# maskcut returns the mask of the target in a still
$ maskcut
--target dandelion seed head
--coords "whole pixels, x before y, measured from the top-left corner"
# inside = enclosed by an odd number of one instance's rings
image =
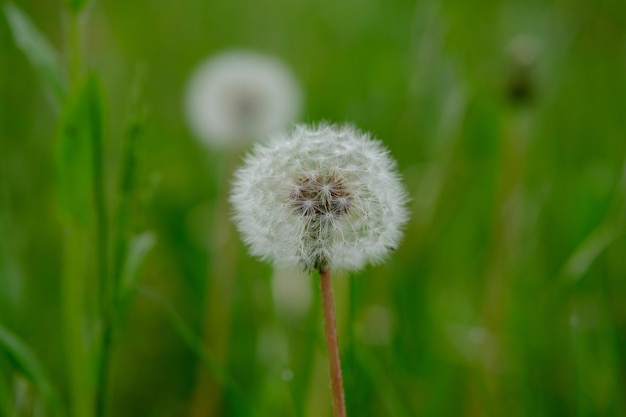
[[[292,188],[288,198],[289,201],[296,212],[305,216],[326,215],[333,217],[338,217],[347,213],[349,206],[349,193],[340,177],[331,174],[324,176],[319,175],[313,177],[309,176],[298,179]]]
[[[230,200],[234,209],[234,218],[238,228],[252,254],[281,267],[301,266],[306,270],[330,268],[348,270],[358,270],[368,263],[376,263],[385,259],[391,248],[397,246],[408,216],[406,208],[407,195],[396,171],[395,163],[380,142],[349,126],[309,126],[299,125],[291,132],[274,134],[264,143],[257,144],[235,176]]]
[[[219,146],[227,146],[262,137],[273,131],[283,129],[295,120],[301,108],[301,94],[297,83],[293,75],[285,65],[277,59],[257,53],[242,51],[230,51],[218,55],[202,63],[192,76],[188,86],[186,98],[186,111],[191,129],[196,136],[209,144]]]
[[[541,44],[539,40],[531,35],[525,34],[519,34],[512,39],[507,45],[506,50],[509,60],[510,67],[506,85],[506,94],[509,100],[514,104],[525,104],[529,103],[535,98],[537,87],[535,77],[537,62],[540,54]]]

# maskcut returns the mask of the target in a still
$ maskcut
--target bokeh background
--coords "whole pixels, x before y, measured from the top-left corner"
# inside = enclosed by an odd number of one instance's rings
[[[339,1],[247,0],[215,1],[93,0],[81,14],[83,61],[100,76],[104,99],[104,174],[108,217],[114,219],[133,94],[142,110],[136,144],[135,182],[130,193],[126,228],[129,238],[148,235],[154,243],[142,261],[136,287],[115,331],[106,404],[109,416],[326,416],[331,408],[317,279],[294,272],[277,272],[248,255],[231,225],[226,200],[229,177],[246,149],[227,152],[206,147],[191,134],[183,110],[186,83],[197,65],[213,54],[234,48],[254,50],[280,58],[297,76],[305,96],[302,122],[351,122],[382,140],[396,159],[411,197],[411,218],[402,244],[385,264],[334,278],[348,411],[354,416],[625,416],[626,405],[626,3],[612,0],[411,1],[353,0]],[[27,347],[70,415],[75,390],[68,375],[73,357],[67,350],[63,298],[67,259],[92,264],[95,244],[88,233],[77,256],[59,201],[57,146],[62,111],[46,84],[16,44],[4,13],[0,18],[0,324]],[[0,416],[52,416],[44,387],[17,362],[5,343],[0,352]],[[60,0],[21,0],[17,3],[67,62],[69,17]],[[96,279],[92,270],[82,275],[87,295],[84,322],[88,324]]]

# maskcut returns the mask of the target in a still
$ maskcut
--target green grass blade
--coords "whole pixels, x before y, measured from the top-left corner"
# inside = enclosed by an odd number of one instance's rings
[[[113,266],[112,277],[113,293],[122,303],[122,308],[136,280],[137,270],[146,254],[155,242],[152,241],[147,248],[150,239],[147,232],[131,241],[132,231],[130,222],[132,209],[136,200],[136,188],[139,160],[139,140],[144,129],[145,109],[141,100],[144,76],[145,72],[140,68],[136,72],[134,83],[130,91],[130,98],[127,111],[128,117],[124,131],[122,150],[122,158],[119,170],[119,176],[117,194],[117,206],[113,222],[115,228],[113,232]],[[129,257],[135,257],[131,261]]]
[[[85,228],[69,225],[65,232],[63,271],[61,285],[61,293],[63,320],[65,353],[66,357],[67,379],[70,414],[73,417],[88,417],[93,416],[93,408],[94,392],[92,371],[94,354],[94,343],[87,334],[88,330],[85,325],[85,311],[86,295],[89,284],[85,278],[88,273],[88,266],[90,246],[92,242]]]
[[[94,152],[100,151],[94,148],[94,144],[101,143],[102,135],[102,109],[100,88],[97,80],[93,74],[89,74],[79,85],[78,89],[68,103],[61,125],[57,151],[57,164],[60,199],[63,209],[72,219],[80,224],[86,224],[91,218],[93,210],[93,198]]]
[[[581,243],[568,260],[564,266],[564,272],[570,281],[573,282],[585,275],[593,263],[607,247],[611,245],[616,240],[619,235],[617,231],[613,229],[611,224],[603,224],[595,230]]]
[[[23,51],[46,85],[51,91],[56,104],[58,105],[63,102],[66,90],[66,83],[62,69],[61,61],[57,52],[46,38],[37,28],[28,16],[16,6],[8,2],[4,7],[7,19],[17,47]]]
[[[45,399],[53,415],[58,416],[62,416],[61,404],[57,392],[47,376],[32,350],[16,335],[0,324],[0,350],[4,350],[10,360],[16,369],[26,377],[39,391]]]
[[[570,284],[574,283],[583,277],[589,270],[598,257],[619,239],[623,235],[624,223],[626,219],[624,215],[626,204],[626,163],[624,163],[620,179],[617,184],[616,191],[606,219],[581,242],[563,266],[562,271],[565,280]]]
[[[91,364],[92,346],[85,346],[83,322],[86,297],[87,247],[95,247],[96,257],[95,271],[97,275],[97,310],[102,320],[102,329],[108,329],[110,313],[108,312],[109,288],[107,281],[107,228],[102,157],[103,135],[103,109],[100,83],[95,73],[89,72],[78,81],[72,95],[66,104],[60,126],[56,152],[57,178],[59,201],[66,219],[67,233],[63,280],[63,301],[66,331],[67,351],[71,362],[69,369],[71,408],[74,415],[85,417],[92,415],[92,396],[104,390],[92,386],[86,367]]]

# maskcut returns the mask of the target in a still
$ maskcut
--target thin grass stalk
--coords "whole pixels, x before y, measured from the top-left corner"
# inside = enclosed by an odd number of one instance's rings
[[[85,261],[87,257],[87,244],[86,233],[78,227],[70,225],[66,228],[64,251],[64,272],[62,276],[63,314],[66,357],[67,361],[70,397],[70,417],[92,416],[91,401],[91,391],[85,376],[85,371],[88,367],[88,358],[84,325],[84,299],[85,289],[84,276],[86,268]]]
[[[115,218],[114,243],[112,257],[112,270],[110,276],[106,268],[100,267],[103,299],[101,299],[103,324],[102,345],[97,386],[98,392],[96,403],[96,416],[101,417],[106,416],[106,403],[108,388],[109,368],[113,347],[115,330],[121,306],[119,298],[120,292],[120,281],[129,241],[128,230],[128,220],[135,181],[136,155],[136,142],[141,130],[141,122],[138,107],[139,87],[137,87],[132,99],[130,112],[138,119],[131,121],[124,136],[124,147],[119,188],[119,201]],[[94,163],[94,167],[100,166],[99,172],[94,172],[94,178],[98,179],[94,185],[96,192],[96,201],[100,203],[101,212],[99,218],[99,261],[106,260],[108,256],[106,244],[108,240],[108,233],[105,208],[104,184],[102,176],[102,161],[100,156],[98,164]],[[100,148],[98,155],[102,153]]]
[[[86,417],[93,416],[93,403],[94,397],[93,385],[89,379],[85,370],[90,368],[89,351],[87,339],[85,315],[85,299],[86,293],[85,276],[88,270],[87,263],[90,234],[88,230],[70,220],[66,227],[64,241],[64,270],[62,278],[63,319],[64,325],[66,360],[67,360],[70,407],[69,415],[73,417]],[[66,51],[72,90],[76,89],[80,82],[83,70],[82,61],[79,14],[69,11],[67,15]]]

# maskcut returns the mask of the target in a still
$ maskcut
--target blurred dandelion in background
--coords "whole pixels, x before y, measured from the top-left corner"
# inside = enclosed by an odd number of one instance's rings
[[[188,85],[186,97],[186,112],[190,127],[196,137],[211,145],[220,147],[232,146],[262,137],[272,132],[286,127],[296,119],[302,107],[302,96],[299,85],[291,71],[278,59],[255,52],[247,51],[228,51],[209,58],[196,69]]]
[[[534,81],[536,69],[534,68],[539,57],[541,43],[536,37],[526,34],[518,34],[506,45],[506,52],[509,62],[509,74],[507,82],[506,93],[510,102],[514,104],[525,104],[530,102],[535,98],[536,92],[536,87]]]

